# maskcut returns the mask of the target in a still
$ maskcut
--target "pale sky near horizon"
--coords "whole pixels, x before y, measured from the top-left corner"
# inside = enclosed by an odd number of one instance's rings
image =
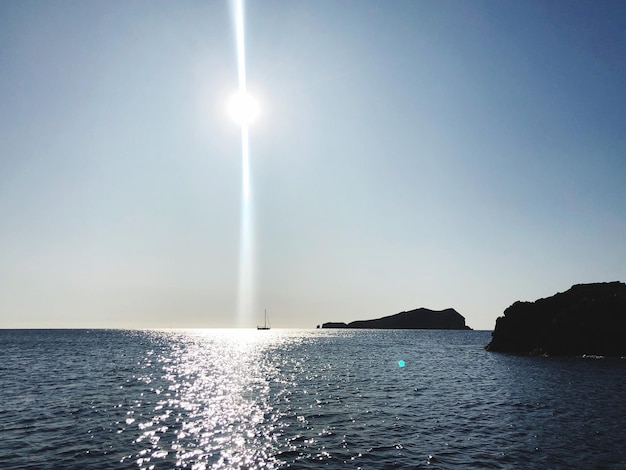
[[[319,323],[374,318],[420,307],[458,310],[472,329],[492,329],[498,316],[516,300],[536,300],[585,282],[626,281],[626,3],[622,1],[263,1],[246,3],[246,49],[248,90],[260,101],[261,116],[249,132],[255,260],[256,316],[246,326],[258,324],[266,307],[274,327],[314,328]],[[237,89],[236,48],[231,10],[228,1],[135,1],[105,2],[0,0],[0,327],[91,327],[134,328],[236,326],[241,204],[241,146],[239,129],[225,114],[226,99]]]

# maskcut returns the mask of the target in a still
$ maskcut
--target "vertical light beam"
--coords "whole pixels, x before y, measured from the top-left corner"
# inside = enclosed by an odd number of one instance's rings
[[[253,317],[254,301],[254,271],[253,232],[250,181],[249,146],[249,122],[242,120],[241,124],[242,174],[242,191],[240,233],[240,245],[237,320],[238,326],[249,326]],[[239,96],[247,95],[246,82],[245,40],[244,27],[244,0],[234,0],[236,40],[239,90]]]
[[[235,0],[234,11],[235,9],[235,21],[236,37],[237,57],[238,73],[239,91],[241,93],[246,91],[246,78],[245,55],[245,45],[244,22],[244,7],[243,0]]]
[[[253,227],[250,182],[249,149],[248,129],[247,126],[242,126],[242,191],[240,233],[239,281],[238,292],[238,313],[237,318],[238,326],[250,326],[253,316],[255,291],[254,280],[254,261],[253,242],[254,234]]]

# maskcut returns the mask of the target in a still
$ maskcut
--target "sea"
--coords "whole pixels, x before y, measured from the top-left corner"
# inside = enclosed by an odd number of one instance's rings
[[[519,356],[485,351],[491,331],[396,330],[227,330],[58,330],[0,330],[0,469],[275,469],[360,468],[364,469],[581,468],[626,468],[626,359],[580,357],[560,358]]]

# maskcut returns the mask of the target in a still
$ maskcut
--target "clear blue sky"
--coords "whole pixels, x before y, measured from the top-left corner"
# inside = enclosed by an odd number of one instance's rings
[[[626,1],[268,1],[246,4],[247,88],[260,99],[262,116],[251,132],[250,148],[258,318],[250,319],[248,327],[262,321],[263,307],[269,310],[273,326],[309,328],[324,322],[373,318],[419,307],[457,309],[474,329],[491,329],[505,308],[517,300],[533,300],[562,291],[577,283],[626,279]],[[102,2],[0,0],[0,327],[209,327],[236,326],[241,192],[240,133],[223,110],[229,95],[237,89],[236,49],[230,7],[226,1],[152,1]]]

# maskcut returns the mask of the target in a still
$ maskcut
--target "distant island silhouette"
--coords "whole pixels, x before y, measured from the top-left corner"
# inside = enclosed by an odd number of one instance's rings
[[[491,341],[485,348],[490,351],[540,355],[575,356],[587,355],[608,356],[626,356],[626,284],[619,282],[576,284],[565,292],[533,302],[516,302],[505,310],[504,316],[497,318]]]
[[[336,322],[329,322],[322,324],[322,328],[376,329],[435,329],[458,330],[468,330],[472,329],[465,325],[465,318],[455,310],[451,308],[439,311],[432,310],[424,308],[419,308],[414,310],[401,312],[396,314],[376,319],[354,321],[350,323]]]

